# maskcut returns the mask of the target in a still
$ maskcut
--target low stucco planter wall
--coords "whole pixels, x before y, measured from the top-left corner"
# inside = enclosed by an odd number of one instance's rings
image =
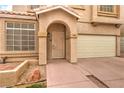
[[[28,68],[29,64],[28,60],[25,61],[18,66],[14,69],[12,70],[0,71],[0,87],[11,86],[16,84],[18,80],[22,73],[24,73],[24,71]]]

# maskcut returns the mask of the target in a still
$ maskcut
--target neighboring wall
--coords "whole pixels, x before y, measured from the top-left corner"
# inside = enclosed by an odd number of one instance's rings
[[[14,11],[21,12],[25,12],[30,10],[30,6],[24,5],[13,5],[12,10]]]

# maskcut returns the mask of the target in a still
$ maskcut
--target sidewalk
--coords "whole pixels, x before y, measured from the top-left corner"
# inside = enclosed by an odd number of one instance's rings
[[[69,63],[65,60],[53,60],[49,62],[47,66],[47,84],[48,88],[93,88],[97,87],[96,85],[85,76],[85,74],[86,74],[88,73],[84,71],[80,71],[79,67],[78,69],[76,65],[77,64],[71,64]]]

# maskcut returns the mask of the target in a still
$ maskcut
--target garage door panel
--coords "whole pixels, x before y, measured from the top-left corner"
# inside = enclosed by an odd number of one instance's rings
[[[115,40],[116,42],[115,36],[101,36],[85,35],[79,35],[78,37],[77,52],[78,58],[82,58],[93,57],[104,57],[115,56],[115,52],[116,54],[115,49],[116,51],[115,46]]]
[[[121,39],[121,45],[120,43],[121,52],[123,52],[124,54],[124,36],[122,36]]]

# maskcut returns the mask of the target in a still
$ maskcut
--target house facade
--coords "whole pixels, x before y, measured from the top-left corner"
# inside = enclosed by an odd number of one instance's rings
[[[81,5],[59,6],[51,6],[29,5],[19,5],[21,6],[14,5],[13,7],[13,11],[0,11],[0,57],[7,57],[7,61],[12,61],[10,62],[18,61],[22,61],[28,59],[38,59],[39,61],[39,65],[43,65],[47,64],[47,60],[56,59],[65,59],[71,63],[76,63],[78,59],[79,58],[102,57],[111,57],[120,56],[121,51],[120,48],[120,41],[121,37],[120,32],[120,27],[124,22],[124,14],[122,14],[124,10],[124,6],[112,5]]]

